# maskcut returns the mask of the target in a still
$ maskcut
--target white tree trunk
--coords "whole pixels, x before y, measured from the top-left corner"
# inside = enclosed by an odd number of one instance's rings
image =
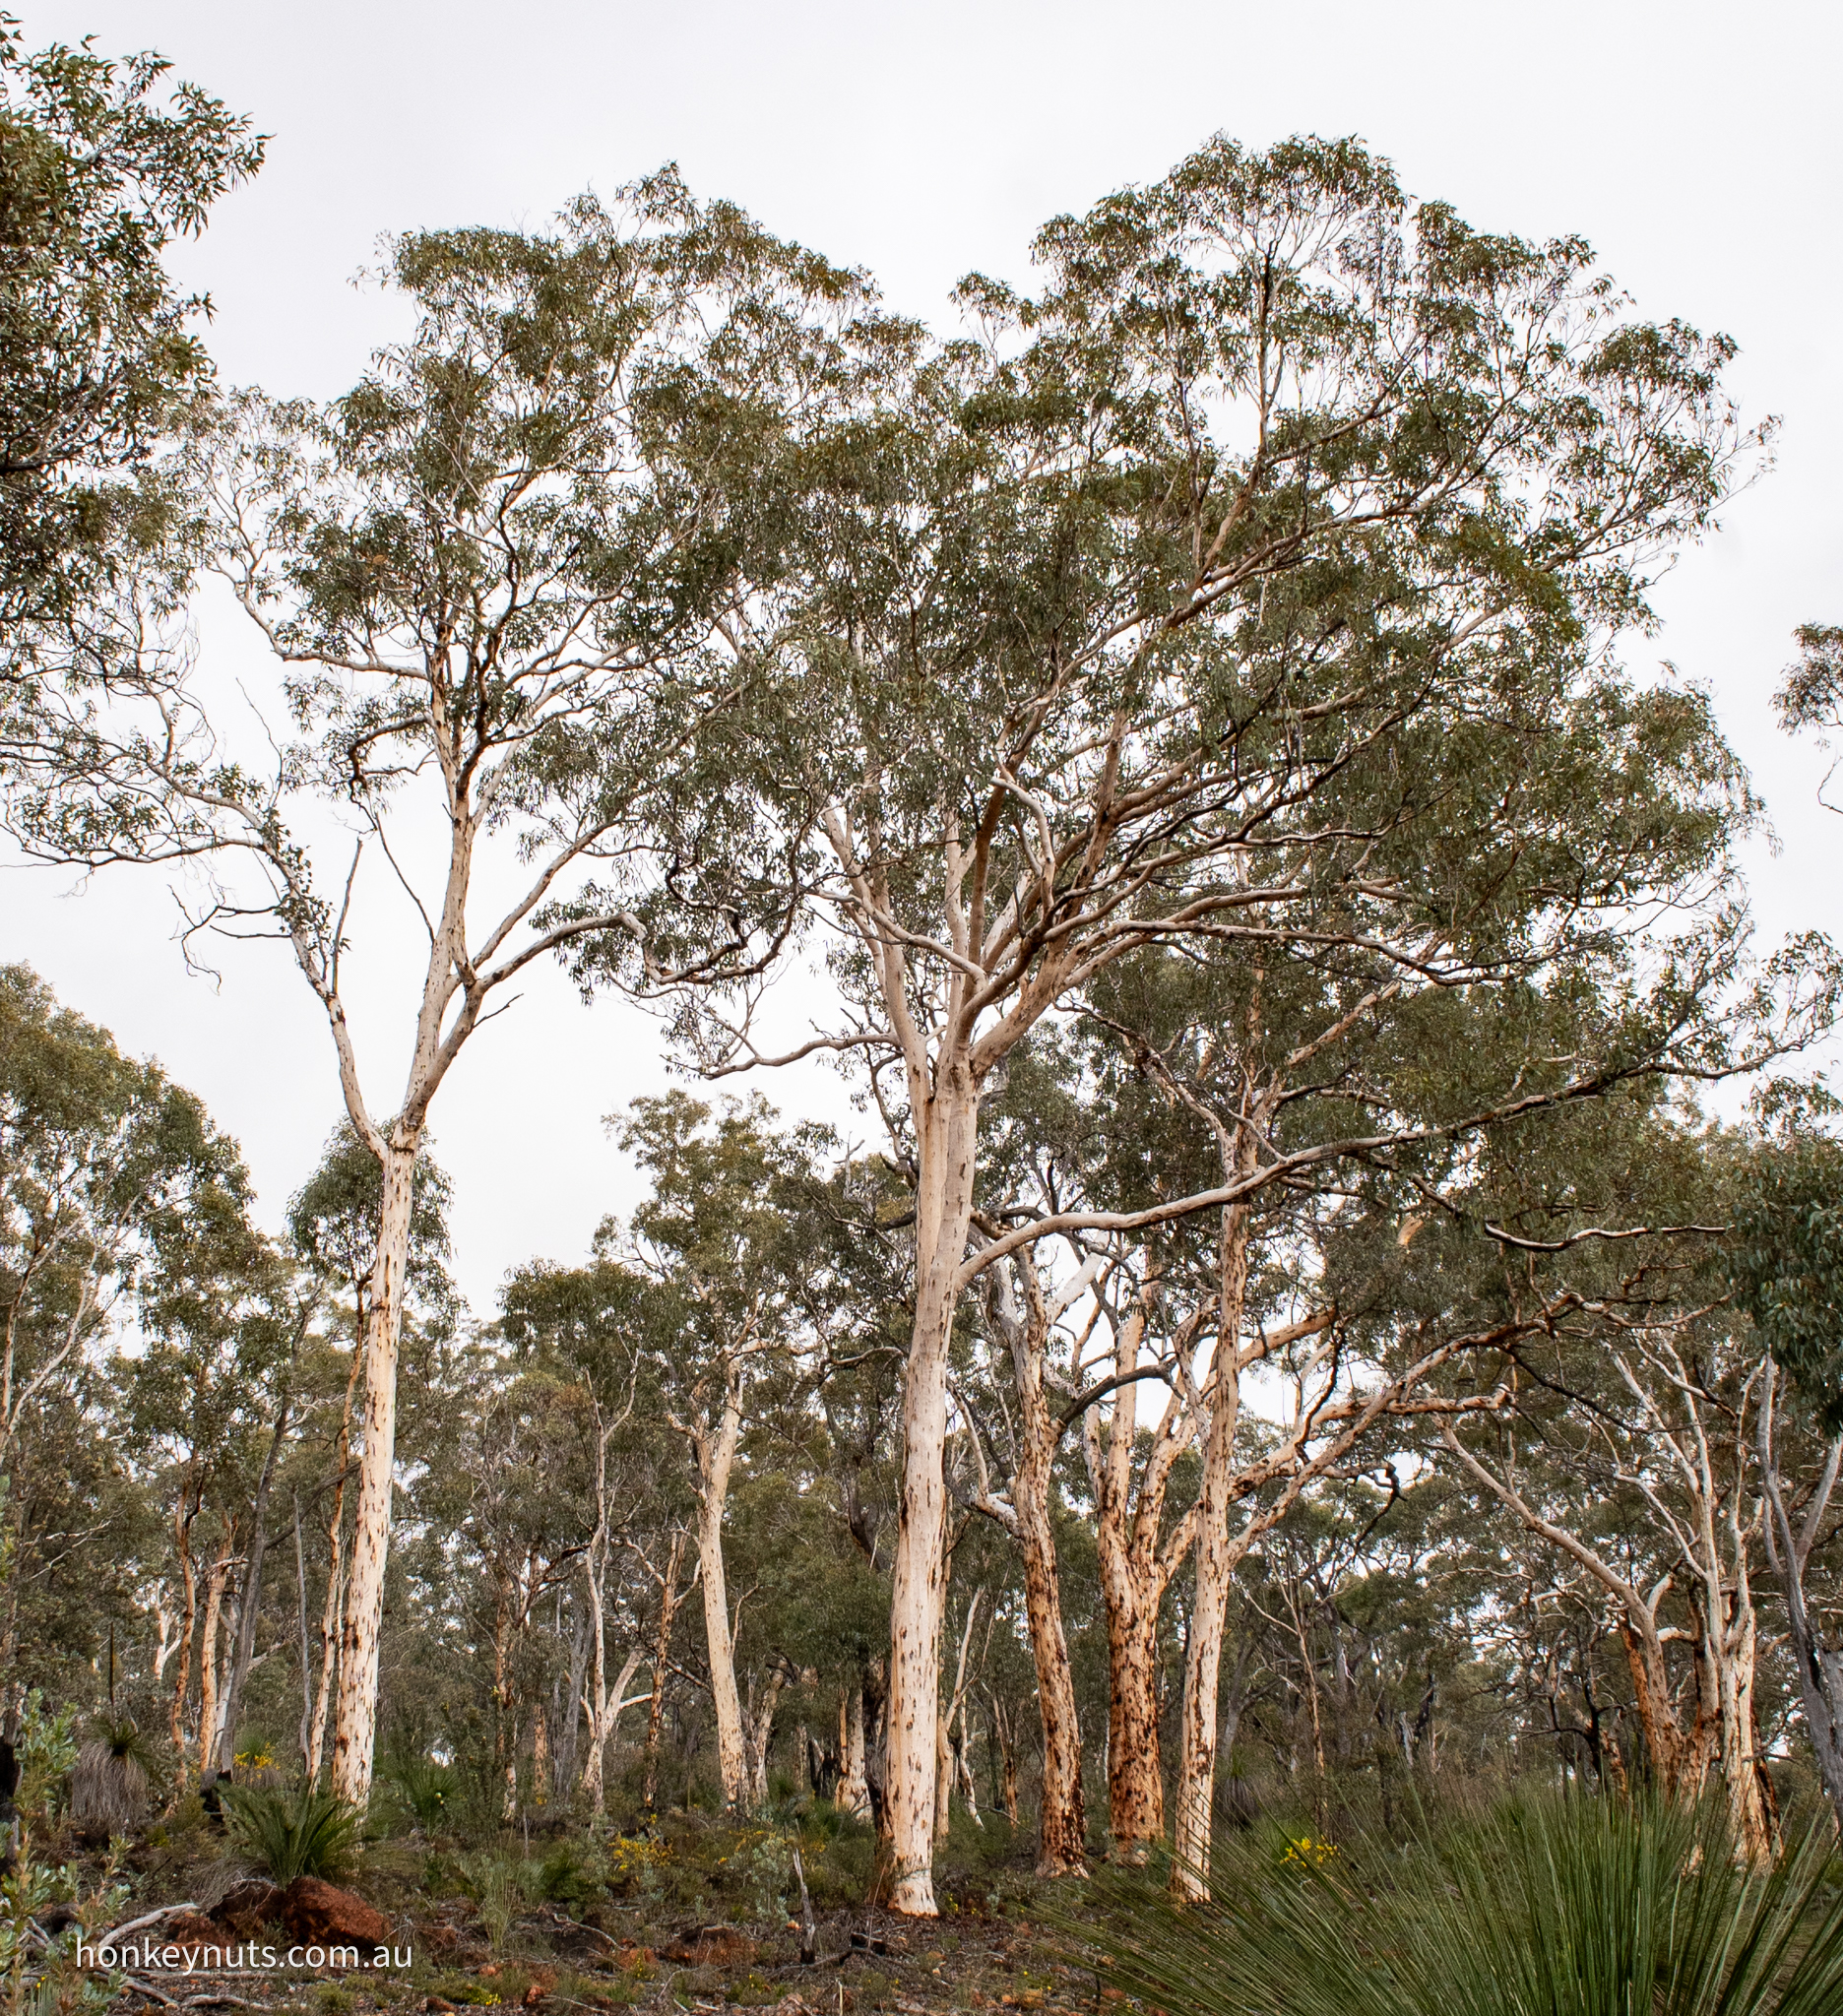
[[[701,1425],[691,1433],[700,1473],[700,1497],[697,1539],[710,1676],[717,1731],[720,1773],[726,1806],[738,1811],[746,1798],[746,1760],[742,1715],[735,1675],[733,1640],[728,1599],[723,1544],[723,1523],[729,1479],[739,1437],[741,1418],[739,1370],[732,1366],[728,1370],[721,1416],[715,1433]]]
[[[358,1495],[341,1651],[333,1763],[333,1790],[344,1799],[359,1807],[367,1803],[373,1772],[380,1638],[392,1511],[397,1395],[397,1367],[412,1215],[413,1171],[419,1140],[400,1130],[392,1134],[382,1168],[382,1193],[377,1249],[369,1284],[365,1344],[365,1410]]]
[[[780,1694],[786,1682],[786,1670],[778,1662],[764,1680],[763,1695],[759,1705],[753,1704],[746,1726],[748,1793],[751,1805],[759,1808],[768,1802],[767,1771],[773,1724]]]
[[[1173,1886],[1177,1895],[1197,1899],[1207,1896],[1219,1709],[1220,1667],[1230,1579],[1240,1549],[1233,1544],[1229,1528],[1239,1395],[1238,1356],[1247,1282],[1249,1211],[1244,1203],[1225,1211],[1221,1236],[1217,1341],[1209,1385],[1195,1537],[1195,1583],[1185,1667],[1176,1787]],[[1252,1165],[1254,1129],[1243,1127],[1238,1155]]]
[[[627,1697],[626,1689],[643,1661],[643,1650],[637,1646],[628,1652],[610,1694],[605,1688],[602,1650],[597,1644],[596,1701],[584,1704],[589,1712],[590,1738],[583,1773],[583,1782],[590,1792],[594,1816],[599,1823],[605,1810],[604,1752],[623,1710],[649,1698],[645,1696]],[[598,1639],[601,1628],[599,1614],[597,1624]]]
[[[963,1057],[940,1059],[932,1091],[916,1113],[920,1160],[917,1233],[917,1307],[905,1377],[903,1470],[891,1603],[891,1651],[884,1820],[890,1863],[889,1908],[911,1916],[937,1916],[931,1878],[934,1828],[940,1638],[943,1605],[944,1473],[947,1352],[972,1211],[979,1099]]]
[[[870,1807],[867,1780],[864,1700],[862,1681],[860,1677],[854,1679],[841,1706],[841,1732],[842,1742],[841,1773],[835,1802],[846,1812],[860,1818],[868,1814]]]

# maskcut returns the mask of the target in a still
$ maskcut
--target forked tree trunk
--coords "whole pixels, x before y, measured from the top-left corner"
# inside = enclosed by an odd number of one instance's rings
[[[392,1512],[399,1352],[419,1132],[398,1125],[389,1135],[382,1162],[379,1229],[365,1311],[365,1403],[357,1506],[342,1635],[333,1763],[333,1790],[357,1807],[367,1804],[373,1771],[380,1642]]]
[[[1620,1605],[1619,1629],[1633,1683],[1634,1704],[1653,1771],[1670,1796],[1690,1799],[1701,1796],[1710,1770],[1719,1760],[1738,1841],[1751,1854],[1764,1854],[1771,1844],[1771,1817],[1754,1751],[1752,1693],[1756,1653],[1753,1616],[1743,1564],[1737,1585],[1725,1589],[1716,1557],[1700,1565],[1704,1586],[1692,1603],[1695,1667],[1693,1722],[1686,1728],[1671,1681],[1657,1612],[1666,1585],[1648,1597],[1577,1537],[1536,1513],[1511,1482],[1497,1477],[1461,1444],[1447,1422],[1441,1427],[1444,1444],[1465,1469],[1521,1520],[1525,1527],[1583,1566]]]
[[[777,1660],[764,1681],[761,1701],[755,1704],[751,1686],[751,1711],[746,1720],[744,1732],[747,1749],[747,1777],[749,1803],[758,1809],[768,1803],[768,1765],[774,1718],[787,1675],[785,1667]]]
[[[624,1708],[635,1703],[626,1696],[626,1689],[645,1657],[637,1645],[629,1650],[610,1692],[604,1691],[602,1671],[597,1673],[598,1703],[590,1716],[590,1737],[583,1773],[583,1782],[590,1792],[594,1816],[599,1823],[605,1810],[604,1760],[606,1747]],[[598,1666],[602,1660],[598,1646]]]

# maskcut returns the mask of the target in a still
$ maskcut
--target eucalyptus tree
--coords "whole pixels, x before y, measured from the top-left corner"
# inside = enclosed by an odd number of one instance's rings
[[[634,1211],[624,1241],[630,1264],[656,1284],[672,1305],[667,1330],[657,1338],[663,1418],[683,1439],[695,1472],[697,1550],[721,1778],[726,1805],[738,1809],[752,1801],[748,1736],[736,1673],[735,1618],[725,1561],[726,1506],[751,1414],[750,1397],[803,1345],[801,1285],[809,1256],[795,1203],[828,1137],[816,1128],[778,1133],[761,1102],[719,1114],[681,1094],[638,1101],[621,1124],[619,1140],[651,1177],[652,1192]],[[610,1247],[618,1235],[610,1225],[601,1236]]]
[[[1733,1196],[1733,1145],[1634,1096],[1600,1113],[1571,1113],[1547,1144],[1525,1136],[1492,1145],[1473,1202],[1503,1258],[1476,1276],[1471,1292],[1488,1299],[1536,1288],[1555,1311],[1544,1330],[1509,1344],[1516,1376],[1502,1406],[1464,1434],[1448,1419],[1440,1439],[1458,1474],[1489,1494],[1574,1569],[1622,1642],[1650,1768],[1665,1792],[1691,1799],[1718,1774],[1740,1843],[1763,1855],[1772,1837],[1772,1796],[1758,1749],[1756,1704],[1760,1636],[1753,1591],[1763,1513],[1752,1448],[1764,1367],[1758,1339],[1734,1315],[1718,1244]]]
[[[265,146],[248,121],[194,85],[171,83],[169,65],[152,52],[110,60],[86,43],[27,53],[18,23],[0,21],[0,651],[15,678],[30,669],[42,627],[67,621],[147,537],[171,498],[136,479],[213,381],[198,327],[211,310],[208,297],[179,293],[162,262],[173,241],[200,232],[216,200],[258,170]]]
[[[105,1345],[137,1288],[154,1283],[184,1233],[221,1207],[237,1216],[247,1184],[236,1149],[192,1096],[170,1083],[158,1066],[123,1055],[109,1034],[58,1004],[48,988],[25,967],[0,968],[0,1665],[18,1670],[22,1598],[46,1565],[39,1542],[62,1530],[61,1552],[71,1544],[68,1519],[59,1514],[42,1535],[30,1508],[56,1500],[68,1478],[40,1473],[67,1445],[56,1424],[60,1416],[105,1405],[96,1388]]]
[[[350,1800],[366,1797],[373,1764],[378,1637],[389,1538],[400,1332],[415,1166],[433,1102],[466,1044],[533,963],[613,918],[613,910],[538,920],[579,885],[587,863],[630,845],[639,785],[733,685],[723,632],[777,545],[775,490],[758,445],[802,394],[807,325],[857,297],[853,281],[719,206],[701,210],[665,174],[606,208],[585,197],[548,232],[462,230],[405,235],[390,246],[385,276],[414,323],[347,396],[323,407],[244,395],[221,403],[168,474],[195,506],[159,559],[95,612],[46,686],[42,714],[14,745],[14,827],[43,858],[209,863],[208,894],[190,916],[189,946],[211,932],[279,938],[324,1012],[350,1126],[382,1171],[366,1305],[362,1445],[336,1719],[334,1785]],[[201,570],[223,578],[273,655],[286,716],[239,755],[236,715],[215,720],[172,618]],[[395,996],[409,1066],[387,1094],[347,1014],[365,871],[400,899],[424,955]]]
[[[363,1366],[369,1314],[367,1305],[382,1197],[382,1172],[374,1156],[348,1123],[336,1129],[312,1173],[287,1204],[286,1232],[290,1251],[321,1297],[349,1297],[346,1325],[350,1330],[342,1402],[327,1440],[330,1475],[317,1482],[313,1495],[326,1497],[327,1571],[319,1635],[319,1672],[303,1703],[303,1765],[310,1783],[317,1782],[324,1758],[328,1712],[333,1702],[339,1644],[339,1619],[348,1564],[347,1503],[354,1400]],[[451,1313],[457,1296],[446,1270],[451,1183],[424,1146],[413,1170],[402,1294],[406,1306],[440,1316]],[[301,1583],[303,1686],[306,1690],[305,1557],[296,1562]],[[337,1351],[330,1332],[317,1341]]]
[[[582,968],[657,993],[695,951],[713,960],[752,921],[758,930],[730,989],[680,992],[681,1031],[713,1072],[828,1049],[859,1063],[914,1185],[917,1291],[905,1384],[903,1515],[894,1567],[889,1809],[896,1908],[929,1914],[947,1354],[959,1298],[979,1271],[1041,1233],[1015,1226],[971,1253],[982,1106],[1026,1037],[1117,962],[1153,945],[1210,944],[1250,973],[1306,950],[1351,966],[1351,1009],[1399,985],[1482,986],[1563,970],[1623,994],[1599,1046],[1558,1073],[1542,1097],[1569,1097],[1669,1058],[1700,1062],[1700,1016],[1736,965],[1744,924],[1722,911],[1727,838],[1748,810],[1744,783],[1695,693],[1621,673],[1614,640],[1647,621],[1646,588],[1663,555],[1698,536],[1754,449],[1719,387],[1729,344],[1634,319],[1578,239],[1541,243],[1473,231],[1445,205],[1410,202],[1387,167],[1351,143],[1290,142],[1259,156],[1220,139],[1168,176],[1045,228],[1039,294],[973,278],[961,289],[971,333],[939,346],[894,323],[847,333],[835,373],[837,414],[806,429],[798,572],[748,608],[747,689],[699,743],[709,785],[660,811],[671,841],[622,929],[584,944]],[[792,1052],[757,1043],[754,977],[795,910],[820,933],[842,1005]],[[1140,1223],[1241,1204],[1287,1169],[1342,1152],[1322,1139],[1148,1209]],[[1621,932],[1688,906],[1697,917],[1648,985],[1624,960]]]
[[[304,1329],[285,1255],[250,1222],[247,1178],[235,1163],[159,1227],[137,1295],[144,1349],[123,1367],[125,1425],[144,1462],[159,1468],[167,1504],[181,1625],[168,1727],[181,1775],[187,1770],[186,1719],[195,1653],[199,1684],[194,1760],[201,1775],[220,1768],[228,1714],[234,1710],[249,1666],[242,1625],[253,1631],[260,1599],[268,1498],[289,1415],[292,1360]],[[235,1616],[230,1648],[220,1658],[220,1628]]]
[[[1774,701],[1783,726],[1790,732],[1814,729],[1824,743],[1829,735],[1843,731],[1843,626],[1812,623],[1800,626],[1795,636],[1801,652],[1799,663],[1790,670]],[[1819,799],[1832,811],[1843,810],[1842,806],[1822,796],[1833,770],[1819,787]]]
[[[1755,1144],[1739,1183],[1729,1268],[1736,1295],[1765,1352],[1755,1421],[1766,1556],[1786,1599],[1790,1650],[1807,1725],[1826,1795],[1843,1822],[1843,1652],[1834,1621],[1826,1632],[1811,1571],[1843,1462],[1843,1146],[1816,1122],[1809,1096],[1783,1114],[1775,1135]],[[1801,1441],[1808,1461],[1797,1460]]]
[[[535,1262],[512,1275],[503,1292],[500,1328],[520,1363],[571,1381],[590,1419],[593,1526],[581,1554],[587,1627],[572,1654],[564,1729],[554,1732],[558,1758],[574,1757],[577,1707],[587,1714],[589,1738],[580,1777],[598,1820],[606,1807],[604,1758],[620,1714],[644,1697],[649,1703],[649,1758],[656,1758],[674,1613],[687,1592],[679,1580],[694,1504],[658,1427],[667,1392],[660,1365],[670,1358],[676,1304],[643,1274],[602,1253],[581,1268]],[[610,1612],[629,1614],[636,1626],[611,1686],[608,1668]],[[652,1667],[649,1696],[629,1698],[626,1689],[642,1666]],[[644,1636],[638,1627],[651,1609],[653,1626]]]

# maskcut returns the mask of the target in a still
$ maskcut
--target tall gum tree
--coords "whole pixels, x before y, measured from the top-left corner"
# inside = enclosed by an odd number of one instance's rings
[[[753,923],[758,947],[818,928],[845,1009],[789,1051],[756,1042],[753,984],[678,995],[681,1035],[713,1073],[832,1049],[860,1063],[914,1185],[916,1292],[904,1395],[904,1471],[892,1601],[887,1806],[893,1906],[929,1916],[948,1347],[960,1296],[978,1271],[1036,1233],[1018,1227],[970,1256],[983,1104],[1024,1040],[1116,962],[1149,945],[1206,942],[1248,962],[1338,935],[1390,967],[1459,986],[1603,957],[1613,920],[1694,912],[1702,935],[1629,1000],[1621,1045],[1682,1048],[1709,991],[1731,978],[1743,924],[1702,908],[1747,794],[1696,695],[1621,674],[1612,641],[1644,621],[1653,567],[1703,529],[1752,451],[1718,385],[1729,345],[1633,318],[1578,239],[1539,243],[1472,231],[1444,205],[1408,201],[1387,166],[1352,144],[1292,141],[1258,156],[1221,139],[1157,182],[1049,224],[1036,244],[1047,284],[1036,297],[976,277],[961,291],[973,334],[939,346],[894,323],[849,333],[831,379],[837,400],[800,437],[806,479],[794,586],[746,609],[747,693],[701,740],[690,777],[661,784],[659,873],[622,927],[584,955],[584,972],[638,986]],[[1656,811],[1627,846],[1585,856],[1569,839],[1579,811],[1634,802]],[[1266,1158],[1208,1193],[1219,1209],[1278,1177]],[[1577,1060],[1583,1083],[1611,1068],[1605,1056]]]
[[[518,975],[597,922],[595,913],[540,923],[539,913],[579,886],[589,860],[620,856],[631,835],[631,787],[733,683],[723,636],[758,558],[776,548],[774,490],[757,445],[802,396],[807,327],[855,296],[854,282],[719,206],[702,210],[668,174],[627,193],[614,213],[585,198],[547,235],[468,229],[407,236],[391,247],[386,277],[416,322],[349,395],[325,408],[231,400],[165,479],[197,500],[194,522],[119,597],[95,606],[12,747],[14,827],[42,857],[65,860],[209,860],[215,901],[192,916],[193,931],[280,937],[325,1012],[349,1121],[382,1177],[367,1287],[356,1517],[342,1631],[332,1783],[346,1799],[366,1799],[373,1770],[380,1617],[390,1530],[399,1345],[415,1163],[434,1101],[464,1047]],[[255,766],[237,760],[210,719],[174,621],[195,570],[221,574],[273,652],[287,717]],[[362,870],[394,881],[427,947],[394,1033],[410,1053],[401,1085],[383,1100],[348,1016],[350,919]],[[314,799],[351,843],[319,844]]]

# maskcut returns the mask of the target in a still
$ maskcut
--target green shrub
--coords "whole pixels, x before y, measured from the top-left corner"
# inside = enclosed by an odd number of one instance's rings
[[[457,1780],[453,1769],[426,1756],[411,1755],[395,1757],[388,1762],[382,1775],[411,1817],[416,1829],[426,1835],[436,1832],[447,1821],[455,1796]]]
[[[578,1907],[605,1892],[608,1882],[607,1855],[595,1844],[570,1835],[559,1838],[538,1863],[529,1884],[536,1899]]]
[[[1811,2016],[1843,2008],[1843,1900],[1826,1881],[1827,1845],[1815,1829],[1765,1866],[1739,1859],[1719,1806],[1689,1810],[1657,1800],[1552,1796],[1514,1797],[1479,1819],[1446,1824],[1404,1846],[1362,1832],[1331,1843],[1304,1830],[1260,1829],[1217,1852],[1211,1909],[1174,1909],[1155,1875],[1109,1874],[1095,1888],[1081,1932],[1120,1988],[1176,2016]]]
[[[464,1889],[475,1903],[477,1915],[494,1952],[502,1950],[513,1921],[523,1905],[530,1901],[538,1868],[515,1855],[487,1852],[459,1858],[457,1866]]]
[[[21,1776],[15,1799],[21,1814],[54,1822],[66,1801],[69,1776],[79,1756],[75,1731],[77,1712],[73,1706],[52,1713],[45,1708],[41,1689],[32,1688],[26,1694],[21,1711],[17,1748]]]
[[[362,1815],[335,1795],[304,1787],[292,1792],[230,1786],[222,1787],[221,1796],[229,1832],[238,1846],[265,1869],[273,1881],[284,1886],[302,1875],[330,1877],[348,1869],[357,1855]]]

